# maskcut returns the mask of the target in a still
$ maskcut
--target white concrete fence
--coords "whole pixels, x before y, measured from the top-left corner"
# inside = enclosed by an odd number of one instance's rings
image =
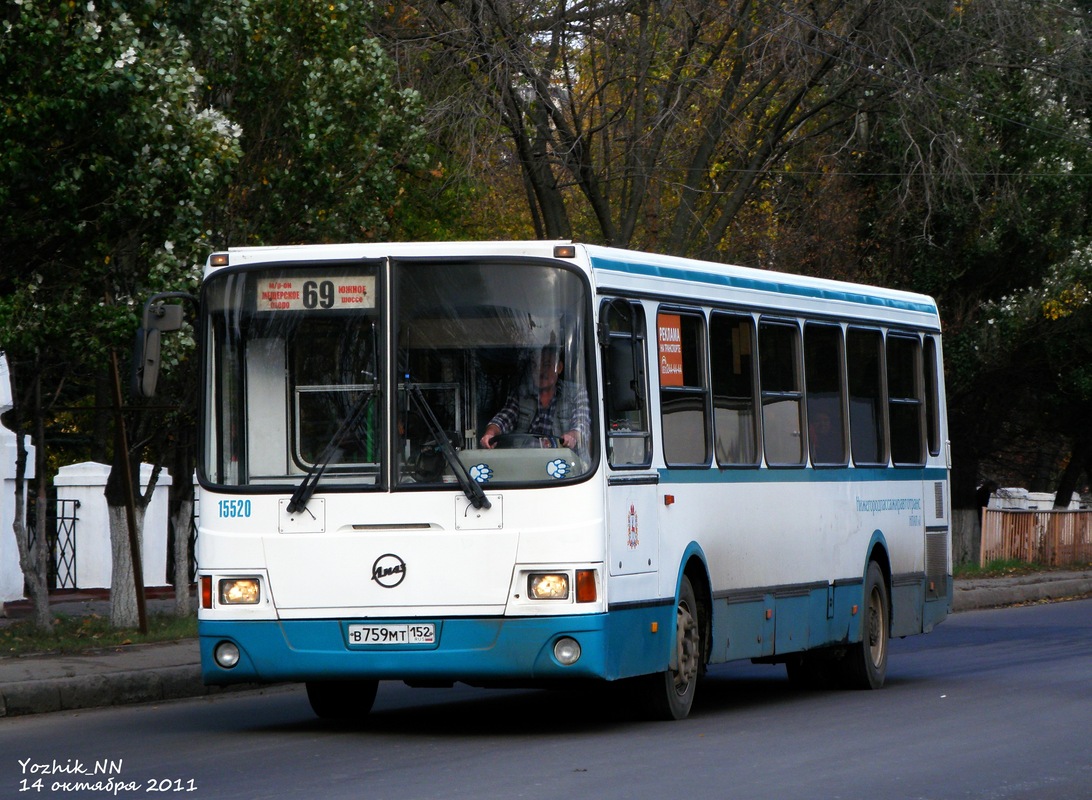
[[[112,561],[108,508],[104,492],[110,469],[108,465],[92,462],[84,462],[60,468],[54,480],[55,493],[58,508],[63,500],[75,500],[78,504],[78,521],[75,527],[75,577],[73,589],[107,588],[111,587]],[[147,587],[167,586],[167,543],[168,493],[172,480],[168,471],[164,470],[159,474],[154,492],[145,512],[142,541],[142,561],[144,582]],[[142,464],[140,471],[141,492],[145,492],[153,469],[151,465]]]

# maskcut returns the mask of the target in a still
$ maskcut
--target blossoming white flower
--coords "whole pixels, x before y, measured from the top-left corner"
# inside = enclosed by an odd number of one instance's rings
[[[114,63],[114,67],[117,69],[121,69],[128,65],[132,64],[136,62],[136,49],[131,46],[126,49]]]

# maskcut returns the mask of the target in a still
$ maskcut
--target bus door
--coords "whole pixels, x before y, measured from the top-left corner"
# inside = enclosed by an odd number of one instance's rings
[[[608,487],[610,568],[609,572],[612,576],[651,572],[657,569],[658,534],[657,489],[658,475],[632,474],[611,474],[608,478]]]
[[[640,305],[626,300],[605,300],[601,307],[599,335],[603,366],[604,419],[606,423],[608,474],[609,572],[612,576],[654,572],[657,568],[658,536],[658,473],[651,468],[652,440],[650,427],[646,345],[647,339],[644,310]]]

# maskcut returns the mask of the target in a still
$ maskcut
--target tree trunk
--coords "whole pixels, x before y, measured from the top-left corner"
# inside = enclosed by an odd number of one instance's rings
[[[191,566],[194,560],[191,545],[194,504],[194,486],[192,477],[195,469],[195,440],[194,429],[189,426],[175,426],[183,428],[172,436],[169,457],[170,471],[173,477],[168,496],[168,524],[169,572],[175,591],[175,614],[181,618],[193,614]]]
[[[1078,489],[1078,482],[1081,476],[1085,471],[1085,467],[1092,449],[1088,446],[1088,442],[1078,438],[1073,445],[1068,463],[1060,478],[1055,491],[1054,509],[1067,509],[1073,494]]]
[[[191,484],[190,497],[179,500],[177,509],[171,515],[170,524],[172,537],[173,567],[173,581],[175,592],[175,614],[180,617],[189,616],[194,610],[191,592],[190,559],[190,532],[193,511],[192,484]],[[177,484],[182,481],[177,477],[173,483]]]
[[[48,633],[54,629],[49,597],[48,570],[50,549],[47,522],[46,451],[41,396],[41,371],[39,358],[28,359],[32,365],[30,380],[19,380],[20,359],[10,351],[7,355],[8,373],[12,389],[11,430],[16,434],[16,462],[13,531],[16,541],[19,563],[25,585],[34,609],[34,623],[39,630]],[[27,429],[26,410],[30,408],[30,428],[36,441],[35,459],[36,535],[34,545],[30,543],[26,509],[26,471],[28,455],[26,444]]]
[[[19,561],[24,581],[34,609],[34,624],[42,632],[53,632],[53,620],[49,599],[47,572],[38,567],[44,562],[48,566],[48,561],[42,557],[43,551],[48,552],[48,538],[44,520],[45,502],[42,497],[42,486],[40,478],[37,485],[38,499],[36,508],[37,518],[37,534],[35,544],[31,546],[26,522],[25,483],[27,453],[24,433],[20,425],[16,423],[17,449],[13,532],[16,538]],[[36,454],[44,450],[44,442],[40,439],[37,445]]]
[[[124,505],[119,506],[108,503],[108,513],[112,558],[110,621],[112,628],[139,628],[139,614],[128,528],[127,510]],[[137,541],[142,545],[142,536],[146,505],[138,502],[135,513],[137,525]]]
[[[39,381],[36,385],[34,411],[37,445],[35,449],[35,476],[37,491],[35,507],[36,521],[36,534],[34,547],[32,553],[34,580],[31,590],[33,599],[35,621],[37,628],[52,631],[52,614],[50,609],[48,580],[49,560],[51,555],[48,525],[48,510],[49,496],[46,475],[46,457],[44,415],[42,412]]]

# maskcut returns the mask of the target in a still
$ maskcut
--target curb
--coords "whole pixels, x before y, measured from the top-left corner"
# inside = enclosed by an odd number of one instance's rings
[[[1022,583],[1015,585],[972,585],[961,588],[957,586],[954,592],[952,609],[952,613],[1037,602],[1056,601],[1080,598],[1092,594],[1092,574],[1085,576],[1046,581]]]
[[[89,675],[11,683],[0,686],[0,717],[169,700],[195,697],[224,690],[214,687],[205,687],[201,682],[199,666],[164,667]]]
[[[228,686],[207,686],[202,683],[200,665],[182,665],[90,675],[0,684],[0,718],[20,716],[61,711],[70,711],[145,703],[154,703],[270,688],[269,684],[240,684]]]

